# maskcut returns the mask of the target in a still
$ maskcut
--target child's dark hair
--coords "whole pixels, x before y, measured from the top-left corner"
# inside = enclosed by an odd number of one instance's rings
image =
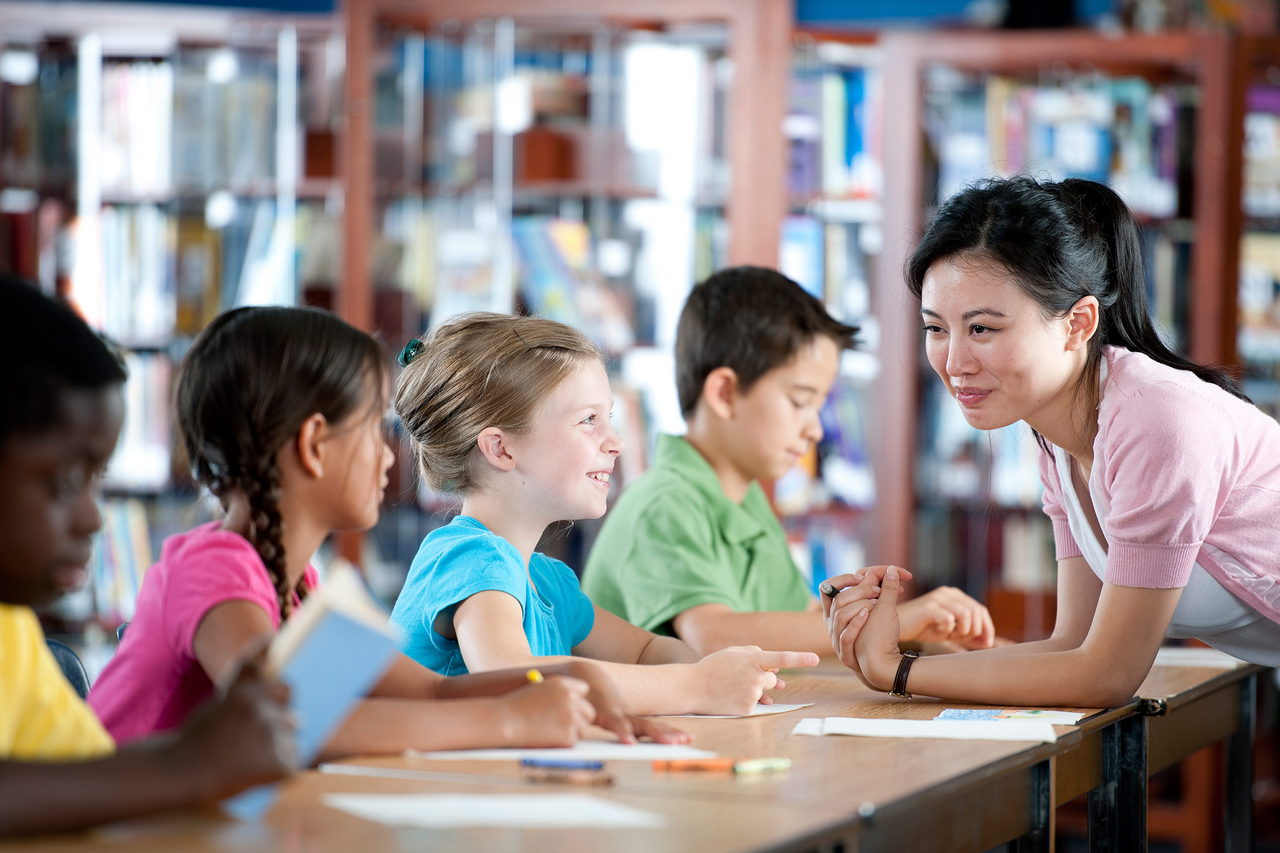
[[[921,296],[925,275],[934,263],[951,257],[994,261],[1006,269],[1024,293],[1039,304],[1046,318],[1064,316],[1082,297],[1093,295],[1100,305],[1099,328],[1088,345],[1087,362],[1078,390],[1096,399],[1103,346],[1114,345],[1143,354],[1164,365],[1189,372],[1247,401],[1235,380],[1221,369],[1198,364],[1169,349],[1159,336],[1149,316],[1139,231],[1127,207],[1116,193],[1101,183],[1078,179],[1042,183],[1026,176],[981,181],[952,196],[941,208],[907,264],[906,282],[916,299]]]
[[[820,336],[828,337],[842,349],[853,348],[857,328],[832,319],[820,302],[795,282],[773,269],[742,265],[718,271],[694,287],[682,311],[678,325],[676,343],[676,381],[682,412],[687,418],[695,408],[708,375],[717,368],[728,367],[735,371],[741,391],[745,392],[768,371],[789,363],[802,348]]]
[[[69,389],[93,390],[125,382],[126,374],[118,355],[68,306],[41,293],[36,286],[19,278],[0,274],[0,358],[5,366],[4,378],[0,385],[0,448],[15,434],[30,434],[44,431],[61,422],[61,396]]]
[[[250,540],[262,559],[276,587],[282,620],[288,616],[293,601],[285,572],[285,557],[279,508],[280,474],[275,457],[312,414],[322,414],[330,424],[337,424],[364,407],[380,412],[387,365],[379,342],[325,311],[309,308],[240,308],[218,316],[197,338],[183,362],[175,398],[178,429],[195,478],[219,498],[225,508],[232,493],[243,491],[250,505]],[[299,583],[298,594],[305,597],[306,591]],[[378,389],[370,400],[369,388]]]

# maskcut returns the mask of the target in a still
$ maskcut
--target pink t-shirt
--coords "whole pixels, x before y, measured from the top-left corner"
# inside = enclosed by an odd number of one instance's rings
[[[1188,372],[1161,365],[1148,357],[1116,346],[1104,349],[1108,369],[1099,408],[1099,431],[1094,442],[1094,467],[1090,477],[1107,541],[1106,581],[1117,585],[1144,588],[1184,588],[1197,562],[1226,589],[1273,622],[1280,623],[1280,424],[1253,406]],[[1073,484],[1061,482],[1052,456],[1040,454],[1040,475],[1045,487],[1043,506],[1053,525],[1058,560],[1082,554],[1069,528],[1062,493]],[[1235,559],[1223,562],[1216,555],[1226,554]]]
[[[217,521],[166,539],[159,561],[146,572],[134,616],[116,653],[89,692],[88,702],[113,738],[120,744],[181,725],[191,711],[211,696],[215,689],[193,652],[194,634],[207,611],[227,600],[247,600],[262,608],[276,631],[281,626],[277,594],[263,562],[251,544],[239,534],[221,529]],[[309,590],[320,585],[314,569],[308,565],[303,581]]]

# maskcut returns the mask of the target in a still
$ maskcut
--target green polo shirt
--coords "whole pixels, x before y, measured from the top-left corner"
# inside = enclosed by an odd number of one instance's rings
[[[654,465],[627,488],[607,515],[584,570],[582,588],[597,605],[645,629],[670,635],[673,617],[693,607],[710,603],[726,604],[736,612],[804,610],[811,599],[804,579],[792,561],[782,528],[758,483],[753,482],[740,505],[727,498],[710,464],[682,437],[661,435]]]

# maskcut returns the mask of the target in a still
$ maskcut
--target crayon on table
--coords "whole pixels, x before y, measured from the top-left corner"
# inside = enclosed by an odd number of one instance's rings
[[[536,684],[544,682],[544,678],[539,669],[534,668],[527,671],[526,676],[528,682]]]
[[[773,758],[764,758],[739,761],[734,765],[733,770],[736,774],[749,775],[787,770],[792,767],[792,759],[784,757],[775,757]]]
[[[734,758],[722,757],[715,758],[689,759],[653,760],[653,767],[654,771],[714,771],[731,772],[736,762]]]
[[[584,759],[523,759],[521,763],[523,767],[553,768],[565,770],[601,770],[604,766],[604,761]]]
[[[608,786],[614,783],[614,776],[599,771],[576,769],[563,769],[551,767],[524,767],[521,771],[521,777],[530,782],[545,782],[585,786]]]

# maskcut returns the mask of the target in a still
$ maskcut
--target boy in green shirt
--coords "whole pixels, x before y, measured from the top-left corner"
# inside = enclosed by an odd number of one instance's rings
[[[841,351],[852,346],[855,329],[831,318],[818,300],[780,273],[765,268],[739,267],[719,271],[694,288],[680,316],[676,346],[677,386],[688,429],[684,437],[661,435],[653,466],[628,488],[608,514],[585,568],[582,587],[596,604],[648,630],[677,635],[702,655],[733,645],[757,645],[766,649],[833,653],[820,608],[790,556],[783,531],[758,481],[773,481],[792,467],[823,435],[818,415],[836,378]],[[899,606],[903,639],[921,642],[953,641],[974,648],[991,646],[995,634],[987,609],[957,589],[942,587]]]

